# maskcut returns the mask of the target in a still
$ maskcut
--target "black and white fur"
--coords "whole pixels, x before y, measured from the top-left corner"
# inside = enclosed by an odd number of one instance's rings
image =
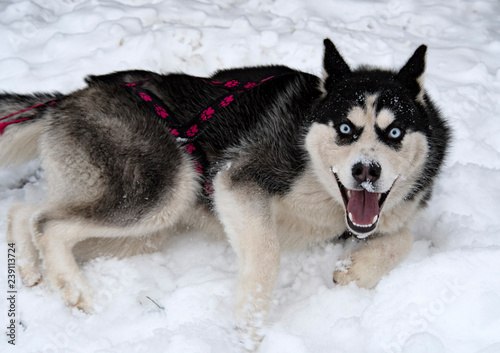
[[[186,121],[221,95],[224,90],[183,74],[162,75],[141,71],[120,72],[88,79],[88,87],[67,95],[0,95],[0,117],[57,97],[57,104],[37,109],[37,118],[9,126],[0,137],[0,161],[4,164],[21,163],[40,155],[48,184],[47,200],[41,205],[15,205],[8,213],[8,240],[17,243],[19,272],[25,285],[32,286],[45,279],[58,290],[69,305],[91,312],[93,307],[92,295],[75,258],[111,252],[120,256],[154,250],[170,235],[196,229],[215,234],[225,234],[237,254],[239,277],[235,314],[240,326],[255,348],[261,338],[258,330],[266,316],[279,268],[280,250],[338,237],[349,232],[364,240],[343,258],[345,266],[334,271],[333,278],[337,284],[357,283],[361,287],[372,287],[407,255],[414,240],[408,226],[431,197],[432,185],[444,158],[450,134],[447,125],[422,87],[426,47],[421,45],[399,72],[365,67],[351,70],[330,40],[325,40],[324,79],[282,66],[245,68],[219,71],[211,80],[257,81],[274,74],[275,79],[244,94],[213,121],[198,140],[209,160],[214,193],[208,202],[202,195],[202,185],[191,160],[167,128],[116,82],[136,82],[147,76],[154,77],[144,85],[163,100],[179,119]]]

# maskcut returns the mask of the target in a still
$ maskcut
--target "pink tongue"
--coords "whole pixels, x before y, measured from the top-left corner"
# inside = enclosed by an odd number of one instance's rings
[[[378,197],[378,193],[372,193],[365,190],[361,191],[350,190],[351,196],[348,202],[347,211],[352,214],[352,221],[357,224],[362,225],[369,225],[373,223],[374,217],[378,215],[379,211]]]

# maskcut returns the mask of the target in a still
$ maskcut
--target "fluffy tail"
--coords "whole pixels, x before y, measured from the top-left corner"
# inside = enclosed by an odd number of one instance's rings
[[[55,100],[63,96],[59,94],[37,94],[29,95],[7,94],[0,94],[0,165],[7,166],[19,165],[37,157],[38,153],[38,141],[44,125],[44,117],[51,104],[55,104]]]

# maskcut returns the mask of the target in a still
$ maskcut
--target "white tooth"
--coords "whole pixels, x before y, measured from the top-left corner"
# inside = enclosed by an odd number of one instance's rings
[[[378,215],[374,216],[373,220],[371,224],[363,225],[364,224],[359,224],[353,221],[353,219],[352,212],[351,214],[349,211],[348,216],[350,220],[355,226],[363,228],[367,228],[373,226],[378,219]]]
[[[347,190],[347,195],[350,200],[351,197],[351,190]]]
[[[356,236],[358,239],[362,239],[366,238],[370,235],[372,234],[370,233],[368,234],[362,234],[360,235],[356,234]]]
[[[381,193],[379,193],[378,196],[378,200],[382,199],[381,198]]]
[[[353,223],[354,225],[358,227],[365,228],[369,228],[367,227],[373,226],[371,224],[367,225],[358,224],[354,222]]]

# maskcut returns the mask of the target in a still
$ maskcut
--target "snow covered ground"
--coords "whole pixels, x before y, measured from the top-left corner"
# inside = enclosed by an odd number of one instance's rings
[[[499,353],[500,349],[500,5],[498,0],[469,1],[451,0],[388,1],[260,0],[155,0],[106,0],[5,0],[0,3],[0,90],[23,92],[54,90],[66,92],[82,87],[84,75],[136,68],[167,72],[176,70],[203,76],[219,68],[246,65],[280,63],[321,75],[322,39],[330,36],[351,66],[363,63],[399,68],[421,42],[429,46],[426,86],[454,128],[454,144],[430,205],[414,225],[416,241],[409,257],[373,290],[336,286],[331,281],[333,266],[343,250],[344,244],[322,244],[284,256],[267,331],[260,353],[359,353],[364,352]],[[83,268],[100,301],[95,315],[89,316],[67,308],[57,295],[43,286],[28,289],[18,285],[16,347],[1,341],[0,352],[134,352],[205,353],[233,352],[231,313],[236,276],[235,255],[226,242],[212,242],[201,233],[172,239],[167,252],[122,260],[97,259]],[[18,201],[36,202],[44,192],[36,161],[17,170],[0,170],[0,299],[0,325],[3,333],[8,325],[7,276],[7,246],[4,241],[7,209]]]

